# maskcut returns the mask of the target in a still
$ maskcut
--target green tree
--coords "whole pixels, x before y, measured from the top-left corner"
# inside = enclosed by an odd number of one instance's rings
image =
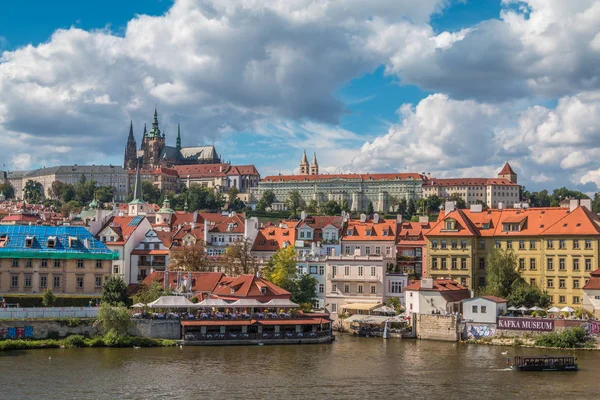
[[[296,265],[296,252],[293,245],[277,250],[263,271],[263,274],[266,279],[291,293],[291,300],[299,304],[303,305],[303,309],[308,308],[316,298],[316,279],[308,274],[299,274]]]
[[[227,247],[226,252],[224,272],[229,275],[234,276],[242,274],[255,274],[258,270],[258,265],[255,257],[252,251],[252,243],[247,237],[245,239]]]
[[[9,183],[2,183],[4,184],[0,184],[0,193],[4,195],[6,199],[10,199],[14,198],[14,190],[13,186]]]
[[[304,310],[312,308],[312,305],[317,298],[317,289],[318,281],[312,275],[308,274],[299,274],[295,282],[295,286],[292,292],[291,300],[296,303],[302,306],[303,311]]]
[[[76,213],[80,211],[81,207],[80,203],[74,200],[71,201],[65,204],[63,204],[60,210],[61,214],[66,218],[68,218],[69,217],[71,213]]]
[[[76,195],[75,188],[72,184],[64,184],[61,191],[60,198],[62,202],[63,203],[67,203],[76,199]]]
[[[66,184],[60,181],[54,181],[48,190],[48,194],[50,198],[55,199],[61,199],[61,195],[63,190],[64,190],[64,187]]]
[[[333,216],[340,215],[342,210],[341,206],[340,205],[337,201],[331,200],[321,205],[320,210],[321,208],[321,214],[329,216]]]
[[[541,289],[537,286],[527,284],[523,279],[514,284],[512,289],[507,298],[510,305],[519,306],[524,306],[529,308],[536,306],[543,308],[549,307],[552,302],[552,299],[548,292]]]
[[[439,196],[434,195],[427,198],[426,201],[427,208],[430,213],[436,213],[436,214],[440,212],[440,207],[442,204],[442,200]]]
[[[407,208],[407,212],[406,219],[408,220],[412,218],[412,216],[416,215],[417,212],[416,205],[415,201],[411,198],[408,202]]]
[[[161,196],[161,191],[150,181],[142,181],[141,185],[142,187],[142,196],[145,201],[151,204],[157,204]]]
[[[399,298],[395,297],[391,297],[386,300],[386,301],[385,305],[389,307],[393,308],[397,316],[402,310],[402,306]]]
[[[132,297],[133,303],[140,303],[147,304],[151,302],[156,300],[162,296],[171,294],[171,291],[169,289],[165,290],[162,285],[158,282],[153,282],[149,285],[141,285],[136,293]]]
[[[28,180],[25,185],[24,190],[24,198],[28,203],[33,204],[37,204],[41,203],[43,196],[43,187],[41,183],[32,180]]]
[[[263,194],[262,198],[261,198],[257,204],[257,209],[260,211],[264,211],[268,208],[270,208],[275,200],[275,195],[273,191],[271,190],[266,190]]]
[[[228,210],[233,211],[237,211],[241,210],[245,208],[245,203],[237,197],[239,193],[238,189],[234,187],[232,187],[228,190],[227,195],[227,200]]]
[[[127,285],[119,275],[110,275],[105,281],[103,285],[102,302],[112,306],[126,305],[128,302]]]
[[[319,213],[319,207],[317,201],[313,199],[311,199],[307,205],[306,204],[305,211],[310,215],[315,215]]]
[[[182,246],[172,250],[169,262],[169,270],[176,271],[213,272],[213,266],[203,243],[199,241],[190,246]]]
[[[103,302],[99,308],[96,323],[101,325],[104,331],[107,333],[111,331],[121,336],[127,335],[131,324],[131,319],[127,307],[123,306],[124,305],[116,306],[112,305],[107,302]]]
[[[294,190],[288,194],[288,198],[286,200],[286,204],[287,208],[293,212],[293,214],[297,214],[297,210],[302,209],[304,205],[304,201],[301,196],[299,192],[300,191]]]
[[[405,214],[406,215],[408,203],[406,199],[404,198],[403,198],[398,201],[398,205],[397,214],[401,215],[404,219]]]
[[[82,174],[78,182],[75,186],[75,197],[78,202],[82,205],[87,205],[93,200],[96,187],[95,181],[91,180],[87,180],[83,174]]]
[[[49,288],[46,288],[43,293],[42,298],[42,305],[46,307],[51,307],[55,303],[56,297],[53,293]]]
[[[341,210],[346,211],[344,212],[348,212],[350,211],[350,207],[347,200],[343,200],[341,206]]]
[[[448,201],[451,201],[455,202],[455,207],[459,209],[466,209],[467,207],[466,203],[459,193],[454,192],[456,193],[452,193],[448,199]]]
[[[592,211],[595,213],[600,213],[600,193],[595,193],[592,202]]]
[[[96,189],[95,194],[97,201],[101,203],[108,203],[112,201],[113,201],[114,195],[114,187],[112,186],[103,186]]]
[[[507,298],[516,287],[524,282],[522,277],[516,269],[517,265],[517,257],[514,251],[506,249],[494,249],[487,255],[486,278],[486,285],[484,289],[485,294],[497,296],[503,298]]]
[[[369,201],[369,203],[366,211],[367,215],[372,216],[374,213],[374,207],[372,201]]]

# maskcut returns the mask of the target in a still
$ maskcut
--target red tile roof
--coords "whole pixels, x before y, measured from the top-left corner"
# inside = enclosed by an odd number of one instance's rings
[[[348,220],[347,226],[343,232],[342,241],[395,241],[396,237],[396,219],[380,219],[378,223],[376,223],[372,220],[366,220],[364,223],[359,220]]]
[[[432,291],[439,292],[442,297],[447,301],[452,302],[459,301],[470,298],[470,291],[464,286],[454,281],[447,279],[435,279],[433,282],[433,289],[425,289],[421,287],[422,280],[415,281],[405,287],[405,291]]]
[[[261,180],[261,182],[294,182],[324,180],[332,180],[336,179],[341,180],[360,180],[364,181],[375,180],[425,180],[426,177],[417,173],[389,173],[385,174],[331,174],[309,175],[280,175],[268,176]]]
[[[240,298],[255,298],[260,301],[262,298],[265,302],[272,298],[288,299],[291,297],[291,293],[268,281],[250,274],[245,274],[237,277],[223,277],[213,292],[211,297]],[[262,288],[266,288],[266,293],[262,293]]]
[[[507,179],[503,178],[430,178],[425,182],[423,184],[424,187],[435,186],[439,186],[443,187],[450,186],[485,186],[489,185],[510,186],[520,186],[517,184],[513,183]]]
[[[503,175],[516,174],[511,167],[507,161],[498,175]]]
[[[296,239],[295,221],[282,221],[281,225],[264,227],[260,228],[252,247],[252,251],[275,251],[284,247],[285,244],[294,246]]]
[[[600,290],[600,268],[599,268],[590,273],[591,276],[589,280],[583,287],[584,290]]]
[[[225,275],[219,272],[191,272],[192,278],[192,290],[195,294],[202,293],[212,293],[219,282]],[[165,272],[159,271],[155,271],[150,274],[144,279],[143,284],[147,286],[151,285],[153,282],[157,282],[162,285],[165,277]],[[168,272],[169,287],[173,290],[177,288],[178,272]],[[186,272],[181,273],[181,278],[184,279],[189,274]]]
[[[397,241],[397,245],[412,245],[416,246],[425,244],[424,233],[428,231],[431,227],[431,222],[423,223],[408,221],[404,221],[398,226]]]
[[[131,216],[112,216],[107,222],[99,231],[97,237],[107,228],[109,227],[118,235],[118,239],[113,242],[106,242],[106,244],[111,244],[118,245],[123,244],[127,242],[131,235],[139,225],[139,223],[136,225],[130,225],[131,221],[137,217]]]
[[[487,295],[483,295],[485,296],[480,296],[480,297],[491,301],[497,303],[507,303],[508,301],[508,300],[495,296]]]

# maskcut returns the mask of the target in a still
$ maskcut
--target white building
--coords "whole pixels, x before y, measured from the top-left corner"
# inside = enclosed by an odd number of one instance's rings
[[[414,282],[405,288],[405,297],[407,313],[411,316],[413,313],[420,314],[428,314],[439,313],[443,314],[461,312],[462,300],[470,298],[470,292],[466,287],[451,280],[424,278],[422,280]]]
[[[385,276],[385,280],[384,284],[385,290],[384,302],[390,298],[398,298],[403,306],[405,306],[405,294],[404,290],[408,284],[408,275],[402,274],[387,273]]]
[[[600,318],[600,268],[593,271],[590,275],[590,279],[583,288],[583,308],[587,311],[593,313],[596,318]]]
[[[463,300],[463,319],[471,321],[475,323],[484,323],[495,324],[498,316],[506,314],[508,300],[494,296],[481,296]]]
[[[315,308],[325,308],[325,291],[327,279],[326,278],[326,257],[322,256],[314,256],[308,255],[299,257],[296,264],[299,272],[303,274],[309,274],[317,280],[316,288],[317,296],[317,300],[314,305]]]
[[[136,283],[141,283],[147,276],[156,271],[164,271],[169,264],[169,251],[171,243],[169,232],[157,231],[151,229],[146,232],[143,238],[131,253],[130,270],[131,279]]]

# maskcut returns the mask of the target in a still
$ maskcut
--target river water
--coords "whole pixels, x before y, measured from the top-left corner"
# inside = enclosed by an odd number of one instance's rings
[[[525,373],[505,370],[506,357],[500,353],[508,350],[508,356],[542,354],[572,354],[564,352],[426,341],[354,337],[339,334],[337,341],[329,345],[297,345],[230,347],[203,347],[128,349],[52,349],[0,353],[0,399],[195,399],[204,398],[235,399],[275,398],[282,399],[394,399],[398,398],[431,399],[599,399],[600,352],[577,351],[580,372]]]

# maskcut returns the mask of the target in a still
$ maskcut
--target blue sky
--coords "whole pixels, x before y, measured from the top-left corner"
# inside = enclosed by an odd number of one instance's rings
[[[406,5],[382,0],[348,9],[331,2],[324,11],[306,1],[304,19],[286,2],[257,2],[251,10],[241,2],[192,1],[142,0],[92,2],[70,1],[25,1],[5,3],[0,14],[0,89],[11,96],[0,97],[0,133],[11,150],[0,157],[5,169],[32,168],[55,163],[87,162],[119,164],[130,118],[139,138],[144,121],[149,123],[154,103],[158,105],[163,126],[170,133],[182,122],[184,145],[214,143],[225,159],[241,164],[254,163],[263,175],[294,172],[303,149],[317,152],[322,169],[335,172],[407,170],[432,172],[435,176],[492,176],[508,158],[529,188],[569,186],[595,192],[600,181],[600,169],[589,145],[599,130],[595,120],[574,126],[570,115],[582,107],[596,111],[598,67],[594,68],[597,27],[584,25],[577,17],[597,13],[594,0],[567,9],[559,0],[502,1],[498,0],[407,0]],[[555,41],[558,49],[570,34],[583,45],[570,51],[570,65],[560,65],[552,70],[540,62],[562,64],[558,51],[547,52],[548,42]],[[561,137],[566,139],[568,146],[556,146]],[[578,23],[584,32],[572,33]],[[52,104],[41,112],[40,104]]]

